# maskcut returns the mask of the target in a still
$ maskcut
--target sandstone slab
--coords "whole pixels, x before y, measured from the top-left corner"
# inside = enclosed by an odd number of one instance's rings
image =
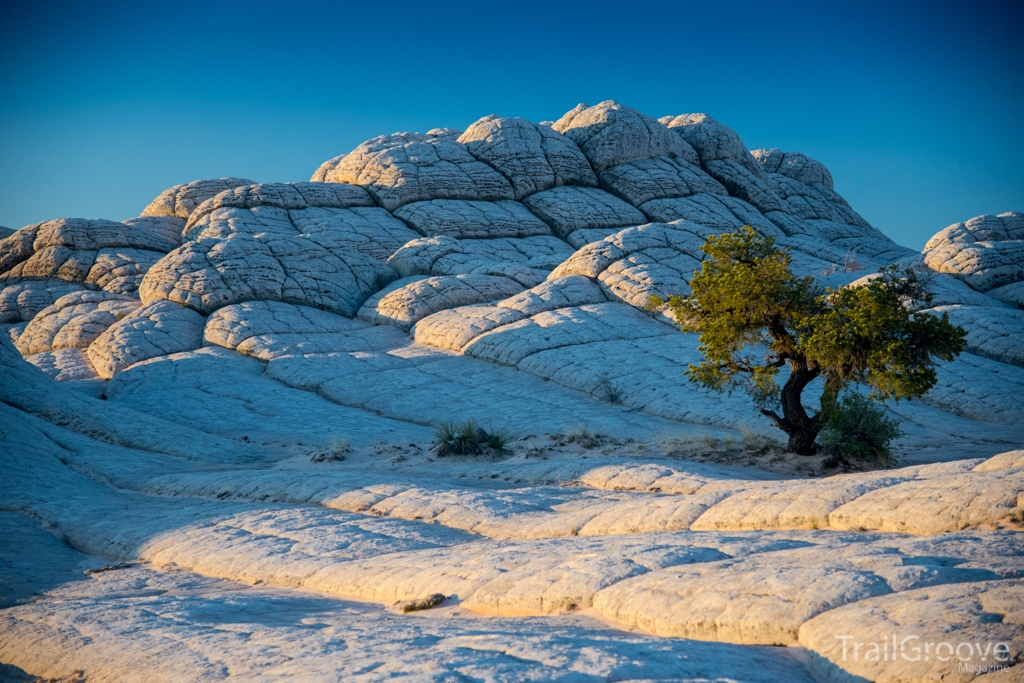
[[[157,300],[139,308],[112,325],[95,339],[88,349],[88,356],[98,374],[106,380],[132,365],[151,358],[201,348],[205,317],[191,309],[167,300]]]
[[[475,158],[489,165],[508,179],[518,201],[537,192],[564,185],[572,185],[592,187],[597,185],[597,179],[586,158],[573,141],[548,126],[536,124],[519,117],[500,117],[491,115],[474,122],[458,139]]]

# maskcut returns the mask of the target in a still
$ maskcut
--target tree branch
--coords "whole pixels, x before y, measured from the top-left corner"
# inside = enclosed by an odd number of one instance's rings
[[[791,431],[786,422],[774,411],[766,409],[760,409],[761,413],[770,419],[781,429],[788,435]]]

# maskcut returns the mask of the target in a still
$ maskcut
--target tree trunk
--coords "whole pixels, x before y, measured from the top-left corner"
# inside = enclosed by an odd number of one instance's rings
[[[818,376],[819,372],[807,368],[806,363],[791,361],[791,374],[781,393],[783,415],[781,419],[772,411],[762,410],[762,413],[773,419],[776,425],[789,436],[788,451],[803,455],[813,455],[816,450],[814,442],[821,427],[820,415],[808,416],[801,399],[803,389]]]

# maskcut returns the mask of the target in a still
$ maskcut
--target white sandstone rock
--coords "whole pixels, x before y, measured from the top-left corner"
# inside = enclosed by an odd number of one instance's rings
[[[847,204],[842,197],[826,186],[821,184],[812,185],[803,183],[778,173],[768,173],[768,184],[780,201],[781,210],[797,218],[830,220],[866,228],[871,226]]]
[[[989,290],[985,293],[990,297],[1024,310],[1024,280],[1006,285]]]
[[[99,219],[88,220],[84,219],[67,218],[48,221],[39,224],[32,246],[37,252],[48,247],[63,247],[79,251],[94,251],[109,247],[141,249],[165,253],[176,246],[172,237],[174,228],[181,224],[177,221],[146,219],[131,219],[132,223],[123,223]]]
[[[1024,404],[1020,400],[1024,387],[1024,369],[968,353],[963,353],[950,363],[941,362],[936,366],[937,382],[920,400],[925,403],[951,413],[986,423],[1013,425],[1024,424]]]
[[[727,190],[731,196],[737,197],[749,203],[763,213],[782,210],[783,206],[782,200],[768,182],[761,175],[753,173],[747,166],[732,158],[726,159],[715,159],[704,162],[703,167],[707,173],[720,182]]]
[[[460,254],[465,253],[465,249],[459,240],[447,235],[439,235],[410,241],[392,255],[388,260],[388,264],[403,278],[419,275],[427,276],[431,274],[434,263],[444,256],[455,253]]]
[[[204,201],[221,192],[240,186],[251,185],[253,181],[237,178],[226,177],[217,179],[198,180],[185,184],[176,185],[165,190],[143,210],[141,216],[171,216],[179,218],[188,218],[190,213]]]
[[[699,157],[699,163],[703,166],[711,161],[724,160],[733,160],[763,182],[767,181],[762,167],[747,149],[741,139],[734,131],[706,114],[699,113],[663,117],[658,120],[670,130],[676,133],[694,149]]]
[[[44,309],[31,320],[17,342],[17,348],[25,356],[54,350],[87,347],[105,330],[137,309],[142,304],[136,299],[116,294],[84,290],[63,295],[51,306]]]
[[[440,199],[406,204],[395,211],[394,215],[404,221],[421,235],[428,237],[443,235],[460,239],[472,238],[523,237],[552,234],[549,226],[539,219],[519,202],[505,200],[494,202]]]
[[[306,335],[330,333],[342,333],[365,328],[365,324],[323,310],[274,301],[251,301],[220,308],[209,317],[204,329],[204,341],[211,344],[237,349],[251,339],[266,335]]]
[[[426,317],[419,321],[413,330],[414,340],[419,343],[453,351],[460,352],[473,340],[486,332],[508,324],[524,320],[527,316],[519,311],[492,305],[466,306],[442,311]]]
[[[496,200],[516,198],[511,185],[505,177],[486,164],[477,160],[450,133],[439,134],[404,133],[381,136],[365,142],[350,153],[324,162],[310,180],[322,182],[348,183],[365,187],[379,205],[390,211],[410,202],[437,199]]]
[[[414,336],[417,342],[455,351],[462,351],[470,342],[486,332],[546,311],[606,302],[605,294],[590,279],[576,275],[551,278],[529,290],[490,305],[470,305],[439,312],[422,319],[415,325]]]
[[[701,247],[711,231],[698,224],[681,221],[669,224],[653,223],[623,230],[598,242],[591,243],[578,251],[552,273],[552,277],[573,274],[595,278],[609,295],[639,308],[644,308],[653,294],[664,298],[674,295],[689,295],[689,281],[703,257]]]
[[[30,257],[34,251],[34,242],[41,223],[26,226],[10,235],[0,239],[0,273],[4,273]]]
[[[948,314],[951,323],[965,328],[968,333],[966,350],[973,354],[1001,362],[1024,367],[1024,311],[984,306],[971,306],[953,305],[951,306],[938,306],[924,311],[937,316]]]
[[[62,280],[116,293],[134,294],[149,267],[180,242],[182,219],[166,217],[128,219],[124,224],[105,220],[59,219],[29,226],[0,243],[0,278],[10,284],[29,280]]]
[[[578,250],[593,242],[598,242],[622,230],[621,226],[620,227],[606,228],[583,229],[577,230],[570,234],[565,239],[571,246]]]
[[[638,206],[653,199],[684,197],[700,193],[708,193],[726,195],[727,191],[721,184],[698,167],[683,160],[666,157],[655,157],[648,159],[640,159],[610,167],[600,174],[601,187],[633,205]]]
[[[145,304],[164,299],[191,307],[205,315],[223,306],[255,299],[273,300],[317,307],[353,317],[366,298],[396,277],[395,272],[376,259],[353,251],[335,252],[303,237],[268,233],[253,235],[238,232],[222,239],[204,239],[187,243],[170,253],[149,270],[140,288],[140,296]]]
[[[1024,584],[1019,579],[931,586],[855,602],[821,614],[805,623],[799,631],[800,643],[814,653],[810,663],[823,678],[840,683],[869,680],[884,683],[913,680],[978,681],[1019,680],[1020,665],[1000,674],[989,674],[975,677],[977,673],[1013,665],[1024,656]],[[993,650],[1000,643],[1004,644],[998,653]]]
[[[391,256],[387,263],[403,277],[418,275],[450,275],[473,274],[499,275],[512,279],[524,286],[531,287],[543,282],[549,272],[572,254],[572,247],[556,237],[543,235],[523,238],[468,239],[459,240],[444,235],[410,241]]]
[[[0,273],[0,283],[6,284],[35,279],[54,279],[74,283],[84,284],[95,261],[97,254],[96,250],[77,250],[64,246],[48,246],[34,252],[30,257],[14,266],[5,273]]]
[[[100,379],[89,359],[86,350],[81,348],[64,348],[59,350],[48,351],[26,356],[25,360],[37,367],[50,377],[58,382]]]
[[[277,207],[259,206],[251,209],[219,208],[203,215],[186,229],[185,239],[189,241],[204,239],[224,239],[239,235],[268,237],[272,235],[301,238],[330,251],[343,254],[348,251],[355,251],[383,262],[396,250],[410,240],[416,239],[420,236],[384,209],[373,207],[358,207],[346,208],[314,207],[288,210]]]
[[[839,507],[828,515],[829,525],[837,529],[864,529],[917,534],[932,534],[962,529],[999,520],[1024,507],[1024,469],[961,473],[907,482],[869,492]]]
[[[767,173],[783,175],[805,185],[821,184],[830,189],[834,188],[833,179],[828,169],[821,163],[803,154],[795,152],[782,152],[779,148],[751,150],[751,154],[761,165]]]
[[[587,160],[572,139],[560,134],[549,126],[539,125],[518,117],[507,117],[485,116],[471,125],[458,139],[476,159],[488,164],[508,179],[515,193],[515,199],[520,200],[533,193],[564,185],[593,187],[597,185],[597,179]]]
[[[136,295],[147,271],[166,254],[160,252],[128,248],[107,248],[98,250],[85,282],[108,292],[129,295]]]
[[[984,215],[973,218],[963,223],[953,224],[933,236],[926,245],[924,253],[925,263],[934,270],[951,274],[961,279],[978,291],[985,292],[1024,280],[1024,213],[1009,212],[998,216]]]
[[[88,348],[88,356],[98,374],[107,380],[131,365],[151,358],[201,348],[205,317],[191,309],[171,301],[157,300],[139,308],[114,324],[101,334]]]
[[[660,157],[680,158],[690,163],[697,164],[697,156],[693,149],[679,137],[668,131],[656,120],[610,99],[592,107],[582,104],[569,111],[553,124],[553,129],[576,142],[597,173],[616,165],[641,159]]]
[[[527,316],[532,316],[542,312],[591,304],[603,303],[607,299],[600,288],[594,284],[592,280],[577,275],[557,276],[553,274],[547,281],[531,289],[496,303],[500,307],[516,310]]]
[[[187,219],[174,216],[139,216],[121,221],[126,225],[136,234],[143,233],[148,236],[149,244],[146,248],[165,253],[181,245],[182,235]]]
[[[555,234],[566,240],[570,234],[580,229],[610,228],[637,225],[646,221],[643,213],[616,197],[596,188],[561,187],[534,194],[525,200],[525,205],[551,227]]]
[[[61,297],[70,293],[83,290],[83,285],[68,282],[61,280],[31,280],[5,286],[0,289],[0,323],[7,323],[32,320],[35,315],[52,304]]]
[[[204,344],[213,344],[233,349],[242,354],[265,360],[291,355],[318,354],[338,352],[378,352],[406,345],[409,339],[392,326],[377,326],[317,309],[271,301],[257,301],[233,305],[219,309],[211,315],[204,331]]]
[[[508,324],[477,337],[463,350],[466,355],[506,365],[516,365],[528,356],[543,350],[610,340],[631,339],[664,334],[667,329],[633,308],[616,303],[601,303],[543,312],[518,322]]]
[[[952,550],[951,544],[930,541],[903,543],[894,540],[892,548],[873,546],[855,541],[844,547],[809,547],[759,553],[740,559],[729,559],[655,570],[617,583],[594,594],[594,605],[606,618],[656,635],[738,643],[787,645],[796,643],[801,626],[813,617],[851,603],[929,585],[969,580],[980,573],[970,568],[951,567],[933,553]],[[960,546],[959,553],[970,555],[970,549]]]
[[[747,202],[737,198],[705,193],[699,193],[688,197],[657,199],[646,202],[640,208],[651,221],[666,222],[685,220],[700,224],[717,232],[732,232],[748,224],[766,236],[784,236],[783,232]]]
[[[394,325],[406,331],[423,318],[436,312],[467,305],[495,301],[522,292],[523,286],[505,277],[473,274],[424,278],[418,278],[399,287],[389,287],[368,299],[359,312],[358,317],[369,322]]]
[[[1015,450],[996,455],[988,459],[974,467],[973,471],[981,472],[1008,469],[1024,469],[1024,450]]]
[[[252,209],[265,206],[288,210],[296,210],[310,208],[335,208],[374,207],[374,202],[365,189],[354,185],[336,183],[308,182],[276,183],[249,184],[224,190],[210,197],[197,206],[188,217],[187,227],[189,231],[205,216],[221,208]]]

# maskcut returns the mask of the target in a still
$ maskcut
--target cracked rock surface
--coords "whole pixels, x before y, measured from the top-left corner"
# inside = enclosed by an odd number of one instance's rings
[[[1017,289],[1010,290],[1004,289],[1024,280],[1024,270],[1021,265],[1024,254],[1024,213],[1008,212],[997,216],[985,215],[976,217],[962,223],[956,223],[939,232],[928,241],[925,248],[925,263],[934,270],[954,275],[978,291],[1002,290],[1000,298],[1011,303],[1019,303],[1014,295]]]
[[[227,177],[216,179],[198,180],[183,184],[176,185],[165,190],[142,211],[141,216],[168,216],[187,219],[193,210],[206,200],[222,192],[241,186],[251,185],[253,181],[238,178]]]
[[[977,217],[940,231],[921,254],[897,245],[843,200],[826,165],[794,151],[748,150],[736,132],[702,113],[656,119],[613,101],[576,107],[552,124],[488,115],[465,128],[382,135],[322,164],[309,182],[196,181],[167,189],[137,219],[49,219],[0,236],[0,546],[0,676],[96,680],[379,680],[384,679],[789,681],[1017,680],[1024,662],[1020,591],[1024,573],[1024,338],[1024,225],[1019,212]],[[937,385],[920,400],[887,403],[903,430],[890,468],[821,475],[822,458],[792,459],[746,395],[714,394],[685,380],[685,370],[702,359],[697,338],[647,306],[650,296],[686,295],[706,237],[748,225],[790,250],[793,271],[833,288],[862,285],[889,263],[916,270],[933,297],[926,314],[945,315],[968,331],[967,353],[936,366]],[[844,658],[838,633],[866,642],[886,634],[940,640],[955,633],[959,641],[1007,643],[1011,668],[997,673],[960,670],[950,661]],[[439,456],[432,447],[438,425],[469,420],[496,438],[476,456]],[[402,605],[439,594],[446,599],[433,609],[402,613]]]

